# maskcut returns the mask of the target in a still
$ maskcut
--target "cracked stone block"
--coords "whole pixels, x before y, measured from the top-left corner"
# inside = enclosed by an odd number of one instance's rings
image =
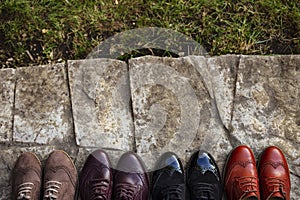
[[[128,72],[126,63],[121,61],[109,59],[88,59],[90,60],[70,61],[69,60],[68,65],[72,103],[74,121],[76,140],[77,145],[82,147],[109,148],[124,151],[132,150],[134,141],[132,115],[131,117],[130,98],[130,93],[128,77]]]
[[[0,152],[0,200],[4,200],[11,199],[11,186],[12,180],[11,180],[13,168],[14,168],[15,163],[20,155],[25,152],[29,151],[36,154],[41,161],[45,160],[48,156],[50,152],[51,152],[56,148],[53,146],[46,146],[42,147],[19,147],[11,148],[3,150],[3,148]]]
[[[288,55],[290,56],[242,56],[240,62],[237,76],[236,95],[234,101],[234,107],[232,123],[233,131],[232,136],[236,138],[237,144],[242,143],[252,147],[256,154],[261,153],[265,147],[272,145],[280,147],[287,158],[291,172],[299,177],[300,173],[300,105],[300,56]],[[299,194],[299,187],[294,190],[294,194]]]
[[[16,82],[15,105],[13,141],[24,143],[49,144],[58,144],[71,141],[73,137],[71,108],[70,103],[69,91],[67,83],[66,72],[64,64],[58,64],[54,65],[17,68],[16,73],[17,80]]]
[[[233,103],[236,81],[237,70],[239,62],[240,56],[234,55],[227,55],[223,56],[212,57],[207,59],[207,64],[209,75],[207,76],[210,80],[213,93],[211,96],[215,99],[218,111],[221,119],[226,128],[230,130],[231,116],[232,118]]]
[[[1,76],[0,85],[0,142],[7,142],[11,141],[12,135],[12,130],[13,110],[14,97],[15,77],[15,70],[13,69],[1,69],[0,72],[0,78]]]
[[[222,124],[219,119],[216,108],[205,83],[205,70],[208,71],[205,57],[200,57],[194,58],[188,57],[173,59],[175,58],[164,58],[148,56],[129,60],[129,71],[133,110],[134,118],[136,146],[138,154],[147,162],[148,171],[152,169],[153,165],[161,154],[168,151],[175,152],[185,163],[193,152],[200,149],[206,150],[213,154],[218,160],[218,164],[221,166],[226,157],[226,153],[230,151],[231,147]],[[198,59],[196,63],[193,59]]]
[[[300,191],[299,187],[300,183],[300,179],[298,175],[298,177],[292,174],[290,174],[291,182],[291,200],[298,200],[298,199],[300,195]]]

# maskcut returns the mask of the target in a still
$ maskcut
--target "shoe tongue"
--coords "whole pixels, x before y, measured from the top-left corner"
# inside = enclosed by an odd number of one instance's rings
[[[202,200],[210,200],[215,199],[215,197],[210,195],[211,194],[206,193],[208,194],[203,193],[202,195],[197,197],[197,199]]]
[[[273,193],[272,193],[268,199],[271,200],[284,200],[285,199],[281,192],[275,192]]]
[[[258,200],[258,197],[254,196],[250,197],[248,197],[241,200]]]
[[[193,197],[192,199],[203,200],[209,200],[218,199],[218,194],[219,192],[215,186],[216,185],[204,183],[202,185],[201,183],[193,186],[190,195],[194,196]]]
[[[214,184],[218,183],[218,180],[216,175],[211,171],[207,171],[203,174],[201,171],[197,170],[198,171],[194,170],[196,171],[190,175],[190,181],[191,183],[196,182],[196,183],[199,182],[199,177],[198,179],[199,175],[201,177],[201,181],[207,183]]]
[[[185,185],[183,184],[177,184],[179,185],[174,185],[167,187],[164,188],[161,192],[161,197],[163,197],[162,199],[170,200],[173,199],[184,199],[184,189]]]
[[[258,200],[258,198],[256,194],[257,193],[252,192],[250,193],[249,193],[240,200]]]
[[[268,200],[284,200],[284,198],[278,197],[272,197]]]

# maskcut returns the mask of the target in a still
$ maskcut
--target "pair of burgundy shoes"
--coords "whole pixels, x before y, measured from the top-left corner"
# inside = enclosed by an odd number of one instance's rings
[[[149,189],[148,176],[145,171],[143,163],[139,157],[135,153],[128,152],[122,155],[118,162],[116,169],[113,171],[108,155],[102,150],[96,150],[88,156],[80,175],[79,180],[79,189],[81,200],[109,200],[113,198],[115,200],[131,199],[142,200],[148,200],[148,195]]]
[[[265,149],[261,155],[257,166],[252,150],[246,146],[239,146],[233,150],[228,159],[225,168],[224,180],[225,184],[225,190],[228,200],[290,200],[290,176],[287,162],[281,150],[275,146],[271,146]]]

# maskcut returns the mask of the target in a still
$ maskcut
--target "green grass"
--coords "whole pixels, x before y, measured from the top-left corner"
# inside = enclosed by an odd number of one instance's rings
[[[218,0],[130,0],[105,0],[101,1],[67,0],[40,1],[34,0],[2,0],[0,4],[0,68],[23,66],[46,63],[53,61],[72,59],[84,59],[89,52],[107,38],[125,30],[144,27],[160,27],[174,30],[191,37],[203,45],[210,55],[231,54],[300,54],[300,1],[278,0],[230,0],[226,1]]]

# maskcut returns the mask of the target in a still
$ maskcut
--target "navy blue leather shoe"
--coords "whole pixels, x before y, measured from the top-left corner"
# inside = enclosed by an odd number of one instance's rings
[[[219,170],[217,165],[213,158],[208,152],[202,151],[198,151],[191,157],[187,171],[187,187],[189,192],[190,200],[198,200],[202,199],[217,200],[222,200],[222,191],[221,178]]]
[[[162,155],[157,162],[152,177],[152,200],[184,200],[185,194],[184,173],[182,165],[177,155],[171,152],[167,152]]]

